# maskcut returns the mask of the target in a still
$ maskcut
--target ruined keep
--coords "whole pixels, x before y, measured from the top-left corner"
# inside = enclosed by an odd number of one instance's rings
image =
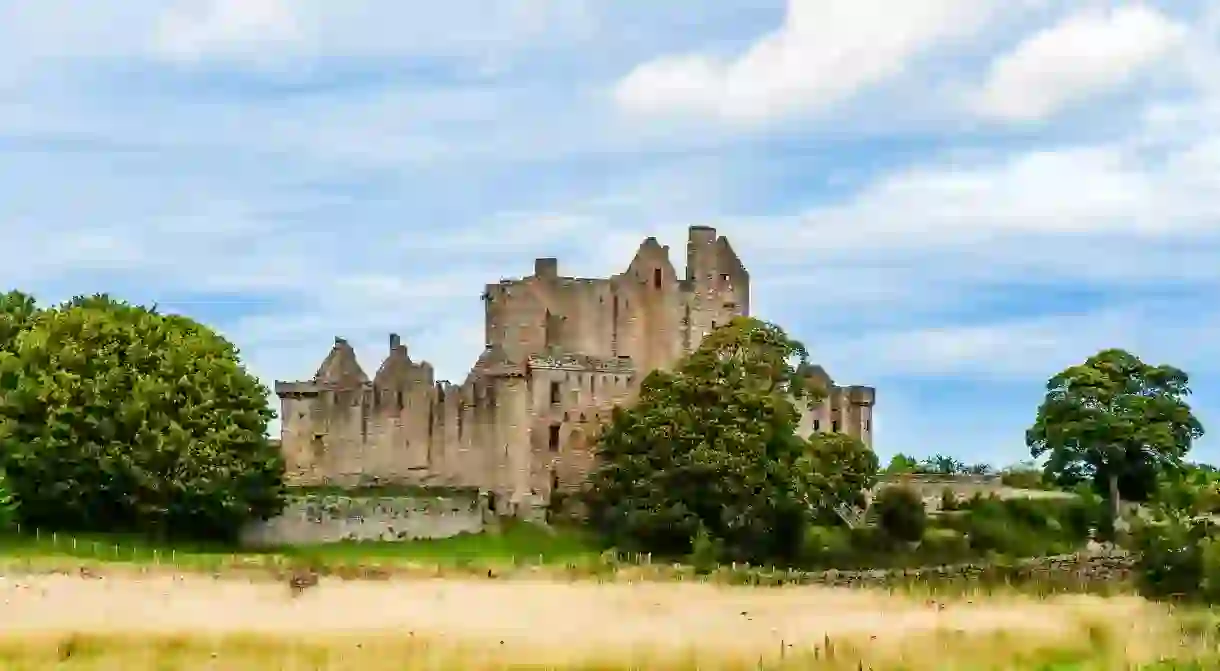
[[[577,489],[593,464],[592,440],[614,406],[630,402],[644,376],[652,370],[670,368],[716,326],[749,314],[749,275],[726,238],[707,226],[689,228],[685,277],[679,277],[669,257],[669,248],[648,237],[624,272],[608,278],[585,279],[561,276],[556,258],[537,258],[533,276],[485,285],[485,348],[461,385],[436,380],[430,363],[413,361],[397,335],[390,335],[388,356],[370,381],[349,344],[339,337],[311,381],[275,383],[281,401],[282,441],[290,484],[348,486],[391,483],[472,487],[491,493],[498,513],[521,514],[545,504],[553,491]],[[802,416],[802,432],[840,431],[857,436],[871,446],[874,388],[837,386],[819,366],[806,372],[828,391],[827,398]]]

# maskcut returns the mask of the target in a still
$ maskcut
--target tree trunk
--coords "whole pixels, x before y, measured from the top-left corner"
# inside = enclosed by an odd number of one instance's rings
[[[1120,519],[1121,511],[1118,473],[1112,472],[1108,475],[1109,499],[1111,514],[1111,526],[1116,530]]]

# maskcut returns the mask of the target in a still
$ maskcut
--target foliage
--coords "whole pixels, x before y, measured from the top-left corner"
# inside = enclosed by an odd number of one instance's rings
[[[871,512],[875,513],[878,525],[887,538],[902,542],[915,542],[921,539],[927,526],[927,513],[921,496],[914,490],[907,487],[893,486],[882,489],[877,495],[873,503]]]
[[[759,563],[792,561],[800,551],[802,534],[812,522],[828,479],[816,473],[817,461],[805,440],[796,435],[798,415],[793,399],[805,404],[811,397],[796,370],[808,361],[804,347],[775,325],[749,318],[738,318],[712,332],[673,372],[654,371],[643,381],[637,402],[629,408],[616,408],[596,447],[600,461],[589,477],[583,496],[590,521],[611,545],[675,557],[689,555],[700,528],[721,545],[726,559]]]
[[[11,291],[0,295],[0,351],[8,351],[14,347],[18,334],[27,328],[39,311],[33,297],[17,291]]]
[[[1035,464],[1028,462],[1007,467],[1001,470],[1000,474],[1001,484],[1007,487],[1022,489],[1046,489],[1046,484],[1043,471]]]
[[[1175,470],[1203,430],[1184,398],[1190,394],[1188,374],[1170,366],[1150,366],[1124,350],[1111,349],[1098,353],[1080,365],[1069,368],[1051,378],[1034,424],[1027,432],[1026,441],[1035,459],[1047,454],[1046,475],[1062,482],[1074,478],[1090,478],[1101,486],[1116,518],[1121,497],[1120,480],[1124,475],[1146,477]]]
[[[23,521],[39,527],[85,530],[136,530],[164,535],[232,536],[244,521],[276,514],[283,505],[283,458],[266,437],[268,422],[274,415],[267,405],[268,390],[240,366],[237,349],[213,331],[185,317],[164,314],[99,295],[79,298],[34,315],[0,355],[0,462],[21,505]]]
[[[1209,601],[1220,600],[1220,556],[1215,526],[1210,520],[1193,517],[1184,512],[1157,505],[1150,513],[1150,519],[1137,520],[1130,535],[1132,549],[1137,558],[1136,570],[1141,589],[1146,595],[1154,597],[1181,596]]]
[[[18,504],[12,493],[8,483],[7,478],[3,471],[0,471],[0,531],[7,530],[13,527],[17,520]]]
[[[720,543],[709,534],[706,528],[700,528],[692,544],[690,563],[697,573],[704,574],[710,573],[717,568],[721,551]]]
[[[893,456],[887,466],[885,467],[884,472],[889,475],[896,475],[912,473],[916,472],[919,466],[919,462],[913,457],[901,453]]]
[[[843,433],[814,433],[809,439],[813,473],[816,479],[816,486],[819,492],[817,520],[832,524],[837,516],[833,508],[840,504],[861,508],[865,507],[865,493],[875,485],[879,463],[875,452],[857,438]]]

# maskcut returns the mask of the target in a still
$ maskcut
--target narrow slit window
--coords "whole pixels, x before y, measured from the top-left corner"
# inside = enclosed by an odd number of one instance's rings
[[[560,424],[552,424],[549,428],[549,437],[548,444],[551,452],[558,452],[560,447]]]

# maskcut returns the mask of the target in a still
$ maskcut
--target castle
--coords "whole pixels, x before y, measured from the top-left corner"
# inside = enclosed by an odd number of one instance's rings
[[[281,403],[282,437],[288,480],[292,484],[354,486],[375,483],[469,486],[491,493],[499,513],[514,514],[543,505],[554,491],[577,489],[594,463],[590,442],[614,406],[631,402],[642,378],[652,370],[670,368],[716,326],[749,314],[750,277],[727,239],[708,226],[689,228],[685,277],[678,277],[667,248],[652,237],[645,239],[625,271],[609,278],[586,279],[561,276],[556,258],[537,258],[532,276],[485,285],[485,348],[460,386],[436,380],[430,363],[413,361],[397,335],[390,335],[388,356],[370,381],[347,342],[339,337],[310,382],[275,382]],[[828,391],[826,399],[802,415],[801,432],[841,431],[858,437],[871,446],[874,388],[836,386],[819,366],[806,372]]]

